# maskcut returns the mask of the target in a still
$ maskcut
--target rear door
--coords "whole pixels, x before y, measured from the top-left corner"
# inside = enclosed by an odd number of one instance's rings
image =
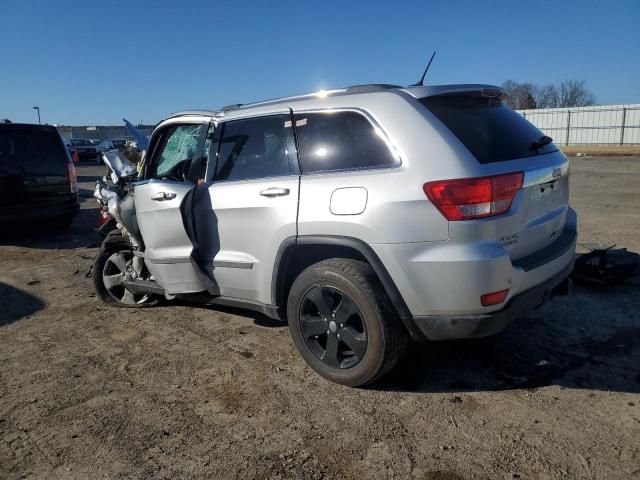
[[[68,202],[71,194],[67,168],[68,155],[61,138],[54,127],[31,125],[3,124],[0,127],[0,209],[11,208],[20,205],[34,205],[43,204],[51,207],[56,201]]]
[[[199,160],[202,152],[209,118],[195,118],[186,120],[168,122],[156,130],[150,144],[150,160],[146,162],[143,174],[144,180],[136,183],[134,187],[135,205],[138,224],[145,244],[145,262],[156,281],[170,293],[183,293],[198,292],[205,289],[190,260],[192,244],[185,230],[180,207],[186,195],[194,186],[198,179],[192,176],[191,166],[194,159]]]
[[[218,241],[212,243],[213,275],[223,296],[270,304],[272,271],[278,249],[285,239],[295,236],[299,189],[299,172],[290,111],[277,114],[227,121],[219,124],[215,134],[207,174],[211,204],[215,217],[210,225],[213,230],[208,236]]]
[[[524,172],[523,187],[516,196],[509,212],[497,217],[472,222],[493,222],[492,235],[501,243],[512,259],[516,260],[542,249],[560,237],[563,233],[567,219],[569,196],[569,161],[544,134],[524,118],[504,104],[494,90],[485,95],[484,90],[427,97],[420,100],[468,149],[480,165],[474,172],[490,175],[520,171]]]

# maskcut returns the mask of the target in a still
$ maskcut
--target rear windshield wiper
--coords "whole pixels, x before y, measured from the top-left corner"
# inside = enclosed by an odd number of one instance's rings
[[[530,147],[529,145],[529,150],[535,151],[536,152],[541,148],[551,143],[553,140],[551,137],[544,135],[537,140],[531,143]]]

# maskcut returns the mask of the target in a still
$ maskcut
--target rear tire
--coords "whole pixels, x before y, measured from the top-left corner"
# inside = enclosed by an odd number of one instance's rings
[[[409,340],[408,335],[377,277],[369,265],[363,262],[349,259],[329,259],[310,266],[297,277],[292,286],[288,297],[287,312],[290,333],[298,350],[309,366],[322,376],[334,382],[349,386],[363,386],[374,382],[394,367],[404,353]]]

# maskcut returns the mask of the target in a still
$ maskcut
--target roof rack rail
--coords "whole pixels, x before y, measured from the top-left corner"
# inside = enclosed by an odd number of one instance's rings
[[[347,86],[345,90],[350,93],[364,93],[373,92],[381,90],[391,89],[396,88],[402,88],[402,86],[391,84],[363,84],[359,85]]]
[[[223,112],[236,110],[240,108],[244,104],[231,104],[226,106],[225,106],[220,110]]]
[[[391,84],[364,84],[360,85],[356,85],[344,88],[340,88],[327,90],[323,90],[297,95],[277,98],[242,104],[233,104],[223,107],[216,115],[223,116],[225,112],[254,107],[271,105],[293,100],[301,100],[306,98],[319,97],[324,97],[332,95],[337,95],[349,93],[366,93],[390,89],[403,88],[403,86]]]

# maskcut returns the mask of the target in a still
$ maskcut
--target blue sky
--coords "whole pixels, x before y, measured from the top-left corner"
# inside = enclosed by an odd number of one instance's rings
[[[599,103],[640,103],[640,0],[618,1],[434,1],[378,2],[316,1],[148,1],[56,1],[0,0],[0,32],[3,50],[0,59],[0,118],[31,122],[37,118],[32,106],[40,105],[43,122],[65,124],[119,124],[123,116],[134,122],[154,123],[167,113],[186,108],[208,108],[361,83],[394,83],[406,85],[416,81],[433,49],[438,51],[427,83],[501,83],[507,79],[553,84],[568,79],[584,79]]]

